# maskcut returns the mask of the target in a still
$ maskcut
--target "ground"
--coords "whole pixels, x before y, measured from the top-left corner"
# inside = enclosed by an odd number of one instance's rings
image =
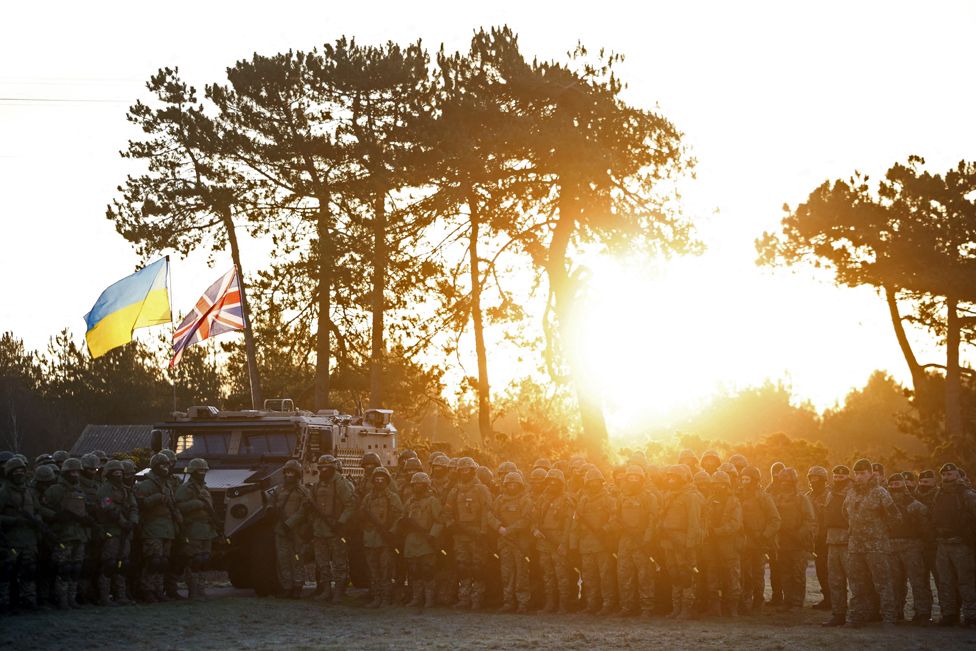
[[[847,649],[904,648],[941,650],[976,647],[976,630],[902,627],[887,630],[875,625],[860,629],[825,629],[819,626],[829,615],[809,608],[789,614],[766,614],[730,620],[717,618],[678,623],[662,618],[647,620],[604,618],[582,615],[510,615],[454,612],[449,609],[436,609],[420,614],[405,608],[366,610],[354,596],[346,606],[326,606],[316,602],[254,597],[252,593],[223,586],[211,589],[212,598],[205,603],[179,602],[118,608],[89,608],[67,612],[50,611],[0,620],[0,649],[124,649],[141,651],[147,649],[215,650],[232,649],[551,649],[645,649],[651,646],[672,649],[824,649],[842,645]],[[810,604],[817,600],[815,578],[810,583]]]

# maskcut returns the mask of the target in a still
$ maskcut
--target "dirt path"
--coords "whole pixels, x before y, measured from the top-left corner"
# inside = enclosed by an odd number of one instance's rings
[[[5,649],[181,649],[459,649],[646,649],[652,646],[667,649],[828,649],[841,645],[848,649],[941,649],[976,648],[976,630],[903,627],[888,630],[876,625],[861,629],[823,629],[819,625],[826,615],[807,609],[799,613],[750,616],[736,620],[710,619],[679,623],[660,618],[644,621],[576,615],[529,616],[463,613],[441,608],[422,614],[401,607],[374,611],[351,605],[334,607],[311,602],[254,597],[248,592],[217,588],[212,599],[204,603],[181,602],[118,608],[93,608],[68,612],[46,612],[0,620],[0,648]]]

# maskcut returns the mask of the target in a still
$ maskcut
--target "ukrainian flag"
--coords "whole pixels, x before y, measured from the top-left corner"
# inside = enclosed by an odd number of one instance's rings
[[[169,261],[167,256],[115,283],[103,291],[89,313],[84,316],[87,326],[86,339],[90,353],[94,359],[114,348],[129,343],[134,329],[171,322],[171,310],[168,292]]]

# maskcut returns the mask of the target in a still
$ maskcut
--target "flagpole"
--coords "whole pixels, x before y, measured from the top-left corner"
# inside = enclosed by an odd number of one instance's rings
[[[175,334],[177,325],[174,319],[170,260],[169,254],[166,257],[167,281],[167,289],[169,298],[170,318],[172,329],[171,343]],[[177,404],[176,375],[175,366],[170,366],[173,404],[173,412],[178,411]]]

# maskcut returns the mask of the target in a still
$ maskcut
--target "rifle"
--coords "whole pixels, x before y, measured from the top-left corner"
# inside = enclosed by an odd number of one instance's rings
[[[613,539],[611,532],[597,529],[591,525],[583,518],[574,516],[574,520],[579,522],[603,543],[614,556],[616,556],[615,547]]]
[[[11,510],[22,519],[24,520],[42,536],[49,544],[58,545],[62,548],[64,547],[58,540],[57,536],[53,530],[37,516],[29,513],[22,509],[10,504],[7,504],[3,507],[9,511]],[[4,546],[8,546],[5,541]]]
[[[395,536],[370,512],[368,508],[363,508],[362,513],[377,531],[385,543],[393,549],[398,555],[400,552],[397,546],[397,541]]]

